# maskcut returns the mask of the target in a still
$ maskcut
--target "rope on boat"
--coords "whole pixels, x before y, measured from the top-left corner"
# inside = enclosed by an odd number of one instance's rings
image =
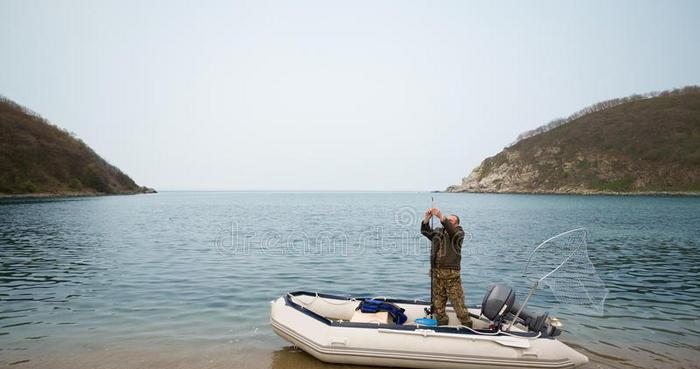
[[[386,301],[390,299],[394,299],[392,297],[388,296],[375,296],[377,297],[373,297],[370,299],[377,300],[382,300]]]
[[[480,335],[484,335],[495,336],[501,334],[510,336],[518,338],[524,338],[529,340],[536,339],[540,337],[542,333],[540,331],[536,336],[528,337],[513,334],[499,329],[497,332],[481,332],[469,327],[462,325],[458,325],[457,328],[458,330],[463,328],[468,330],[472,332],[473,333]]]
[[[303,305],[306,306],[312,305],[315,301],[319,299],[327,304],[340,306],[341,305],[345,305],[349,303],[357,302],[357,300],[353,297],[348,300],[345,300],[341,302],[332,302],[331,300],[323,298],[324,297],[319,296],[318,292],[315,292],[315,296],[313,298],[310,302],[306,302],[301,299],[301,296],[295,296],[290,293],[288,293],[288,297],[289,295],[293,300],[297,301]]]
[[[458,325],[457,328],[459,330],[463,328],[468,330],[476,334],[481,335],[498,335],[500,331],[496,332],[481,332],[469,327],[462,325]]]

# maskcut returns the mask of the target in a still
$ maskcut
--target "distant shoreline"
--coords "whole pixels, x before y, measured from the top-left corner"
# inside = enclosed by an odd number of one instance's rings
[[[439,191],[439,193],[453,193],[457,194],[461,193],[480,194],[504,194],[527,195],[562,195],[585,196],[648,196],[671,197],[700,197],[700,192],[623,192],[601,191],[562,192],[556,192],[544,191],[540,192],[526,191]]]
[[[630,197],[634,196],[647,197],[700,197],[700,192],[537,192],[515,191],[504,191],[500,192],[490,191],[441,191],[437,190],[415,191],[286,191],[268,190],[252,191],[248,190],[244,191],[234,190],[164,190],[163,192],[198,192],[209,193],[224,192],[247,193],[360,193],[402,193],[465,194],[478,194],[497,195],[501,194],[514,195],[571,196],[611,196]],[[13,199],[47,199],[93,197],[146,194],[159,193],[159,191],[149,189],[145,191],[140,191],[116,193],[75,192],[53,193],[9,194],[0,194],[0,200]]]
[[[94,197],[108,196],[129,195],[148,194],[159,193],[155,190],[151,188],[140,191],[134,191],[115,193],[82,192],[72,192],[50,193],[38,193],[16,194],[0,194],[0,200],[9,199],[42,199],[65,198]]]

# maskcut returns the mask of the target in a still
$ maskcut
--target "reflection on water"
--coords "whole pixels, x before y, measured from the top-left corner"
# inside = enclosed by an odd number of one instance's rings
[[[428,298],[427,243],[419,237],[416,216],[431,203],[429,193],[197,193],[177,192],[143,196],[0,202],[0,366],[25,367],[52,367],[65,352],[75,358],[66,365],[89,365],[100,360],[124,360],[126,353],[141,359],[129,365],[195,363],[209,357],[222,363],[245,362],[247,367],[293,367],[326,366],[305,354],[289,348],[268,327],[269,301],[287,291],[301,289],[347,294]],[[527,252],[544,239],[570,228],[588,227],[590,256],[609,291],[604,316],[575,312],[557,304],[551,293],[539,290],[532,303],[534,309],[549,309],[566,323],[563,340],[585,352],[595,361],[613,367],[694,367],[700,351],[700,256],[697,243],[700,238],[700,198],[535,196],[435,194],[438,205],[459,215],[471,236],[466,245],[462,273],[468,303],[479,303],[488,284],[501,281],[514,285],[521,299],[528,287],[520,275]]]

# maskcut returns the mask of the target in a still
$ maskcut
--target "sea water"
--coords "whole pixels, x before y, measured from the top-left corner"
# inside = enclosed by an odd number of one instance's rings
[[[536,311],[548,311],[564,322],[563,341],[592,358],[591,367],[694,367],[700,358],[700,198],[627,196],[572,196],[410,193],[166,192],[151,195],[0,201],[0,366],[25,367],[188,367],[326,367],[310,356],[295,349],[272,333],[269,323],[269,302],[289,291],[302,290],[341,294],[429,299],[428,267],[429,244],[419,233],[419,224],[433,197],[443,212],[459,214],[466,233],[462,262],[462,280],[468,305],[480,303],[487,286],[497,281],[513,285],[521,302],[530,284],[522,275],[529,252],[543,240],[569,229],[585,227],[588,233],[588,254],[609,293],[601,311],[561,304],[546,286],[536,292],[529,307]]]

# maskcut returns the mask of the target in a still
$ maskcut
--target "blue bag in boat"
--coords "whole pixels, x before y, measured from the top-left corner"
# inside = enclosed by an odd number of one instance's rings
[[[372,299],[366,299],[361,301],[359,305],[355,310],[361,310],[362,313],[376,313],[382,311],[388,312],[392,319],[395,323],[400,325],[406,323],[407,317],[404,313],[405,309],[399,307],[391,303],[385,301]]]

